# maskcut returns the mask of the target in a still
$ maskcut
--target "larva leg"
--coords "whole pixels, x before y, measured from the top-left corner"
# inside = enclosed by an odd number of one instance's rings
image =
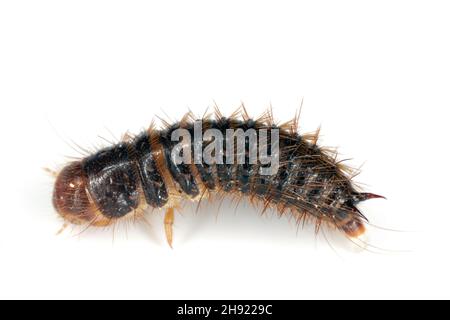
[[[174,213],[174,208],[172,207],[167,209],[165,214],[164,221],[164,225],[166,237],[168,243],[171,248],[172,248],[173,233]]]
[[[66,224],[65,222],[62,227],[57,231],[56,235],[60,235],[68,226],[67,222]]]
[[[44,170],[44,171],[52,177],[55,178],[59,177],[58,176],[58,172],[55,171],[49,168],[46,167],[42,169]]]

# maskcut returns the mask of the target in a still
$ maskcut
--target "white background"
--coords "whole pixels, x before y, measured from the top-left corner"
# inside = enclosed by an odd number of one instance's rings
[[[447,298],[449,285],[448,128],[450,101],[450,12],[447,1],[104,1],[2,1],[0,5],[0,96],[1,120],[0,298]],[[356,181],[364,183],[367,190],[385,195],[389,200],[370,200],[360,207],[374,225],[414,232],[392,232],[369,227],[367,250],[359,250],[330,230],[316,237],[311,226],[299,231],[287,217],[259,216],[260,210],[244,204],[235,211],[233,203],[203,205],[197,214],[190,205],[176,219],[173,251],[165,244],[161,212],[148,213],[150,227],[143,224],[115,229],[114,241],[112,230],[67,229],[61,236],[54,235],[63,223],[51,207],[52,180],[41,167],[59,168],[66,160],[65,155],[77,155],[70,145],[76,143],[85,147],[105,143],[98,135],[111,140],[127,131],[140,132],[156,115],[179,119],[189,108],[200,115],[216,102],[227,115],[243,101],[255,117],[271,104],[276,118],[283,122],[292,118],[304,98],[300,132],[309,132],[322,124],[321,145],[338,146],[341,154],[356,166],[364,164]]]

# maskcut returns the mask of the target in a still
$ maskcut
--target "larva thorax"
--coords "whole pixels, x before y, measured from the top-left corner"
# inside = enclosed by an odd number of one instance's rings
[[[239,158],[235,144],[231,147],[223,141],[223,152],[219,155],[214,153],[215,159],[224,159],[211,164],[203,160],[195,162],[196,135],[194,122],[184,120],[160,130],[151,128],[136,137],[101,150],[79,161],[70,163],[59,173],[55,185],[53,199],[54,207],[63,218],[71,223],[98,226],[106,226],[133,213],[140,212],[147,206],[155,208],[177,208],[184,199],[198,200],[215,193],[225,193],[240,197],[248,196],[251,200],[276,209],[280,215],[288,211],[299,221],[313,216],[318,224],[325,222],[341,230],[353,238],[364,232],[363,216],[356,207],[357,202],[378,196],[373,194],[357,192],[342,165],[328,152],[317,146],[317,136],[299,135],[292,125],[276,126],[270,121],[220,117],[213,119],[203,119],[199,122],[202,132],[210,128],[224,134],[231,129],[245,132],[254,128],[258,138],[262,129],[271,133],[276,129],[278,136],[277,149],[273,141],[267,142],[268,155],[276,155],[279,162],[278,170],[270,175],[262,174],[261,168],[266,166],[260,162],[252,163],[250,157],[251,140],[247,137],[241,163],[228,163],[226,156],[232,150],[232,160]],[[172,140],[172,133],[178,129],[184,129],[189,138],[188,147],[191,152],[191,163],[177,163],[173,157],[173,151],[178,142]],[[202,153],[214,139],[199,141]],[[261,147],[260,140],[256,139],[256,146]]]

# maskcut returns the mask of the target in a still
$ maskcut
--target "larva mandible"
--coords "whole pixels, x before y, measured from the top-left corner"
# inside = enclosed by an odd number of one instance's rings
[[[174,211],[182,206],[183,200],[200,201],[215,194],[228,194],[238,197],[247,196],[252,203],[261,203],[265,209],[273,207],[280,215],[291,214],[298,222],[311,218],[315,220],[317,231],[323,222],[336,228],[349,237],[357,237],[365,232],[364,221],[367,220],[356,207],[359,202],[381,196],[371,193],[359,192],[352,181],[349,169],[336,159],[336,152],[317,146],[318,133],[299,135],[298,130],[298,117],[282,125],[275,124],[270,110],[256,120],[251,119],[243,106],[230,117],[223,117],[216,108],[215,117],[205,116],[199,120],[202,132],[212,129],[225,135],[227,130],[246,132],[253,129],[258,138],[263,130],[278,133],[277,150],[278,170],[272,174],[263,175],[260,169],[265,166],[260,161],[250,162],[250,146],[262,146],[260,139],[251,142],[250,136],[244,136],[244,160],[239,163],[224,161],[228,150],[235,153],[231,160],[236,160],[239,154],[235,145],[229,146],[223,140],[218,144],[224,147],[222,153],[210,153],[217,161],[207,163],[203,160],[186,163],[174,161],[173,154],[176,143],[171,138],[174,131],[184,129],[192,139],[180,155],[186,150],[195,151],[195,118],[190,112],[175,124],[166,123],[163,129],[157,130],[153,125],[146,131],[103,149],[79,160],[68,163],[56,176],[53,197],[54,208],[65,221],[74,224],[100,227],[110,225],[127,218],[140,219],[147,207],[165,208],[164,227],[168,244],[172,247]],[[217,138],[200,141],[200,151],[204,152]],[[275,149],[272,141],[266,145],[269,154]],[[187,158],[194,157],[192,152]]]

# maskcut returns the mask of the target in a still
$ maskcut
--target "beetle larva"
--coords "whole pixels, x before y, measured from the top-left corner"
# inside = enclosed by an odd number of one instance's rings
[[[67,164],[57,175],[53,196],[53,203],[56,210],[67,222],[101,227],[113,224],[126,217],[139,218],[146,207],[163,208],[167,211],[164,220],[167,242],[172,245],[172,227],[174,220],[174,208],[179,208],[186,199],[197,201],[217,193],[229,194],[238,197],[246,196],[253,202],[261,202],[265,208],[274,208],[281,215],[286,213],[294,216],[298,223],[304,219],[315,218],[317,228],[323,223],[333,226],[350,237],[356,237],[364,233],[364,217],[356,206],[359,202],[382,196],[357,191],[344,165],[336,160],[335,154],[317,145],[317,134],[300,135],[297,130],[297,118],[283,125],[274,124],[270,112],[255,120],[250,119],[244,109],[240,118],[236,114],[228,118],[216,111],[216,117],[207,117],[197,120],[189,113],[179,122],[158,130],[152,127],[138,135],[98,151],[82,159]],[[263,169],[268,166],[261,158],[253,157],[252,150],[257,150],[265,146],[267,155],[277,159],[277,170],[263,174]],[[272,137],[276,133],[277,141],[261,141],[263,131]],[[176,131],[183,130],[183,139],[172,139]],[[243,135],[241,150],[237,145],[237,132]],[[177,161],[173,154],[181,156],[185,161]],[[196,130],[200,130],[201,140],[197,139]],[[208,130],[215,134],[205,134]],[[220,134],[226,138],[219,139]]]

